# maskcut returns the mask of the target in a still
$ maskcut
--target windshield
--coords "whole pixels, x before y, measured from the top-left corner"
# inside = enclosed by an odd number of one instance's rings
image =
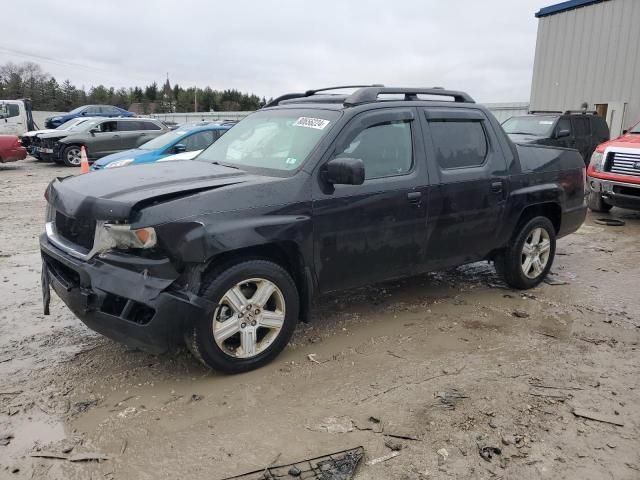
[[[292,170],[301,166],[310,153],[339,117],[339,113],[335,111],[312,109],[283,109],[260,111],[247,117],[231,128],[228,132],[199,155],[196,160],[218,163],[281,170]]]
[[[636,134],[640,134],[640,123],[639,123],[630,129],[628,133]]]
[[[154,150],[158,149],[163,148],[168,145],[175,141],[182,136],[189,132],[185,130],[174,130],[161,135],[143,144],[138,148],[145,150]]]
[[[550,136],[554,124],[558,117],[554,116],[519,116],[517,117],[512,117],[503,123],[502,126],[506,133],[511,134],[524,134],[538,136]]]

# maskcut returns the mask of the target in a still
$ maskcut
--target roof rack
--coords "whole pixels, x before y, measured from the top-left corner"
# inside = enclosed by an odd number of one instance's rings
[[[562,111],[544,110],[532,110],[527,112],[529,113],[527,114],[560,114],[564,113]]]
[[[308,90],[303,93],[288,93],[280,96],[267,103],[263,108],[273,107],[279,105],[282,101],[299,98],[309,97],[315,95],[316,93],[328,91],[335,90],[350,88],[382,87],[384,86],[380,84],[375,84],[371,85],[350,85],[329,87],[319,88],[321,89]]]
[[[585,114],[598,115],[598,112],[593,110],[568,110],[563,113],[565,114]]]
[[[376,86],[361,88],[348,97],[344,102],[344,106],[353,106],[365,103],[376,102],[380,94],[404,94],[406,100],[418,100],[417,95],[427,95],[453,97],[454,101],[462,103],[476,103],[467,93],[458,91],[446,90],[441,87],[423,88],[380,87]]]

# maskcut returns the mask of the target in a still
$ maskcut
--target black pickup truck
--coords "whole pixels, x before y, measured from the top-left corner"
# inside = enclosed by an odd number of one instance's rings
[[[227,372],[247,371],[269,362],[286,346],[299,320],[307,321],[312,303],[323,293],[421,273],[485,259],[492,260],[510,286],[525,289],[539,284],[548,273],[554,258],[556,239],[577,230],[585,219],[584,183],[585,165],[578,152],[569,149],[512,144],[494,117],[464,93],[439,89],[391,88],[370,85],[345,96],[323,89],[285,95],[244,119],[194,160],[101,171],[80,176],[55,179],[47,188],[48,212],[45,232],[41,237],[43,296],[48,311],[50,286],[87,326],[113,339],[157,353],[184,341],[197,358],[212,368]]]

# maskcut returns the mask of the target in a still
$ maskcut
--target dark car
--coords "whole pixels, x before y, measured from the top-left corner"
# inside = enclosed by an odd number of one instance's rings
[[[73,167],[79,166],[81,147],[85,147],[90,162],[114,153],[135,148],[152,139],[169,131],[167,127],[161,121],[147,118],[124,118],[112,119],[107,118],[90,120],[68,130],[40,135],[39,153],[44,160],[48,159]]]
[[[40,238],[46,310],[50,285],[76,315],[92,329],[127,344],[158,353],[185,340],[189,348],[206,365],[225,372],[246,371],[268,363],[286,346],[299,319],[307,322],[312,302],[321,294],[482,260],[492,259],[509,286],[527,289],[539,284],[551,269],[557,239],[577,230],[585,219],[584,164],[576,150],[532,145],[513,145],[491,113],[463,93],[444,90],[364,87],[347,96],[323,94],[319,90],[283,96],[238,123],[194,160],[145,165],[53,180],[45,191],[48,204],[46,231]]]
[[[134,113],[112,105],[86,105],[77,108],[67,113],[56,116],[50,117],[45,120],[45,127],[48,129],[53,129],[72,119],[84,116],[91,117],[136,117]]]
[[[515,116],[503,122],[502,126],[513,142],[573,148],[579,151],[586,165],[595,149],[600,143],[609,140],[610,135],[608,126],[605,120],[594,112],[576,111],[568,111],[564,112],[531,112],[527,115]]]

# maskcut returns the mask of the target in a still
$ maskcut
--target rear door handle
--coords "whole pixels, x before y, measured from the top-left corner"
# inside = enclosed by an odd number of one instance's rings
[[[410,204],[415,204],[419,203],[422,196],[422,192],[410,192],[407,194],[407,198]]]

